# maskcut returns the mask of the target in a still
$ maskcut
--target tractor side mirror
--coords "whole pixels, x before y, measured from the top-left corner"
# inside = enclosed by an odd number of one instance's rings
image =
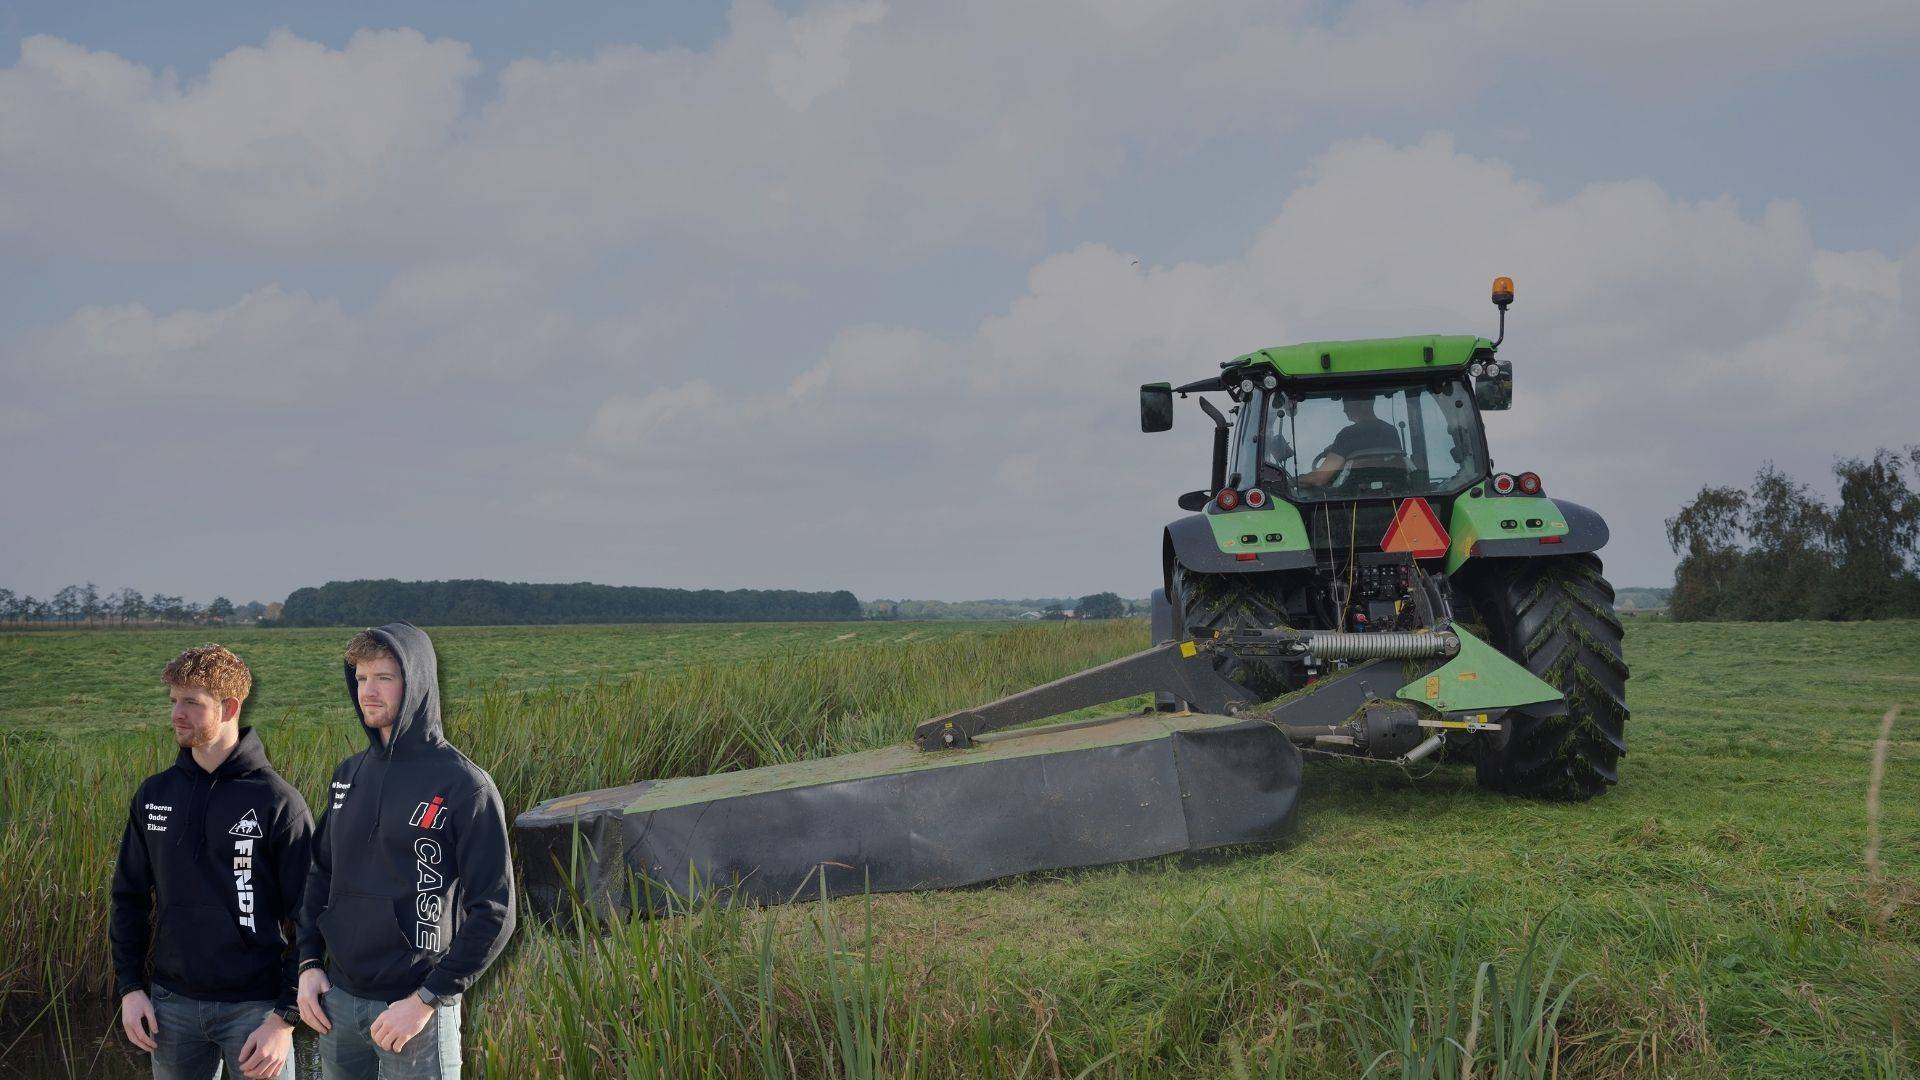
[[[1485,361],[1484,373],[1474,379],[1474,391],[1476,402],[1481,411],[1498,411],[1511,409],[1513,396],[1513,381],[1512,366],[1509,361]]]
[[[1190,512],[1199,512],[1206,506],[1211,497],[1207,491],[1190,491],[1179,496],[1178,505],[1180,509]]]
[[[1173,393],[1169,382],[1143,384],[1140,389],[1141,431],[1149,433],[1171,430],[1173,422]]]

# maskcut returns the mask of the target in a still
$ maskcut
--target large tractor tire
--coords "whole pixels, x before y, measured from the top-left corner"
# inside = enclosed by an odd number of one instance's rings
[[[1569,801],[1591,799],[1617,781],[1618,758],[1625,753],[1624,727],[1629,715],[1624,689],[1629,673],[1622,651],[1623,628],[1614,611],[1614,593],[1593,554],[1502,560],[1484,568],[1468,591],[1494,646],[1563,693],[1569,706],[1567,715],[1542,719],[1509,712],[1509,738],[1503,749],[1483,753],[1477,763],[1478,781],[1491,790],[1533,798]]]
[[[1170,598],[1176,638],[1192,638],[1196,632],[1249,628],[1266,629],[1288,626],[1287,617],[1274,573],[1213,574],[1197,572],[1176,564],[1172,572]],[[1224,678],[1248,690],[1255,702],[1274,698],[1292,688],[1283,665],[1275,659],[1215,653],[1216,670]]]

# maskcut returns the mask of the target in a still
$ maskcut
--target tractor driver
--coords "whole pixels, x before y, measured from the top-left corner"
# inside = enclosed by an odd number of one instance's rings
[[[1350,458],[1363,454],[1404,453],[1396,427],[1375,415],[1375,399],[1372,394],[1356,393],[1342,396],[1343,408],[1350,423],[1334,439],[1320,457],[1320,462],[1313,470],[1298,477],[1296,482],[1305,487],[1323,487],[1337,476]]]

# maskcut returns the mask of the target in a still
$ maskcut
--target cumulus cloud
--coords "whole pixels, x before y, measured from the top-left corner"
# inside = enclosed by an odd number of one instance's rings
[[[1863,41],[1896,42],[1920,33],[1914,6],[1866,0],[1821,6],[1719,2],[1633,11],[1510,0],[1325,6],[1225,0],[1178,4],[990,1],[963,5],[830,0],[789,16],[763,0],[737,0],[725,35],[702,51],[611,45],[588,55],[514,60],[487,86],[468,46],[403,30],[358,33],[337,50],[282,32],[218,58],[202,77],[186,79],[53,38],[26,38],[18,64],[0,71],[0,232],[46,248],[145,258],[197,251],[339,253],[405,258],[594,251],[635,243],[671,241],[814,254],[981,238],[1017,239],[1133,155],[1180,155],[1200,141],[1224,136],[1270,138],[1302,118],[1337,110],[1435,117],[1473,98],[1503,60],[1541,58],[1604,83],[1656,92],[1680,79],[1739,79],[1760,62]]]
[[[1025,294],[967,335],[948,341],[900,327],[843,334],[820,362],[775,391],[719,396],[703,382],[658,392],[634,406],[610,401],[584,437],[583,454],[617,451],[631,462],[698,444],[703,468],[731,476],[810,474],[805,500],[856,506],[874,489],[900,493],[894,507],[910,519],[945,522],[984,543],[1016,534],[1035,549],[1100,536],[1097,563],[1110,580],[1128,558],[1150,568],[1156,527],[1172,515],[1171,495],[1204,482],[1204,421],[1188,410],[1174,436],[1139,436],[1132,389],[1143,380],[1200,378],[1220,360],[1264,345],[1332,337],[1492,329],[1484,283],[1502,272],[1521,282],[1506,351],[1519,368],[1517,410],[1490,418],[1494,451],[1503,465],[1542,471],[1554,492],[1596,506],[1624,527],[1611,554],[1649,581],[1665,558],[1655,524],[1705,479],[1740,480],[1767,458],[1813,478],[1839,449],[1858,452],[1911,437],[1911,421],[1898,392],[1915,323],[1900,283],[1908,258],[1817,250],[1798,211],[1784,204],[1747,214],[1725,200],[1681,201],[1645,180],[1596,184],[1556,200],[1500,163],[1476,158],[1439,135],[1407,146],[1362,139],[1323,154],[1238,258],[1155,268],[1113,249],[1092,245],[1052,256],[1032,268]],[[820,433],[854,428],[864,455],[845,456]],[[608,414],[645,417],[605,439]],[[699,393],[700,410],[659,406]],[[791,490],[770,484],[762,494],[780,505]]]
[[[239,404],[300,404],[317,408],[343,400],[373,381],[393,392],[418,394],[453,382],[515,384],[547,371],[561,378],[616,367],[632,375],[656,366],[679,321],[669,312],[642,304],[621,315],[586,320],[555,303],[550,290],[513,267],[485,262],[427,264],[397,274],[366,309],[350,310],[337,300],[278,285],[263,286],[222,307],[156,312],[144,303],[84,306],[59,322],[33,330],[12,347],[0,350],[0,374],[10,375],[33,398],[96,403],[173,396]]]

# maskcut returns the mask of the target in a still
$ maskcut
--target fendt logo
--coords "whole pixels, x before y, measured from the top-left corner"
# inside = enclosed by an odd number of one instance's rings
[[[417,806],[410,820],[410,825],[417,826],[426,829],[438,829],[444,826],[445,818],[443,797],[437,795],[427,802],[423,802]]]
[[[252,887],[252,876],[254,841],[251,837],[235,840],[235,850],[233,867],[239,923],[250,930],[257,930],[254,909],[254,891]],[[250,811],[243,823],[252,820],[253,816]],[[256,820],[253,828],[259,828]]]
[[[263,836],[263,830],[258,821],[254,810],[249,809],[241,819],[230,828],[230,835],[257,838]]]

